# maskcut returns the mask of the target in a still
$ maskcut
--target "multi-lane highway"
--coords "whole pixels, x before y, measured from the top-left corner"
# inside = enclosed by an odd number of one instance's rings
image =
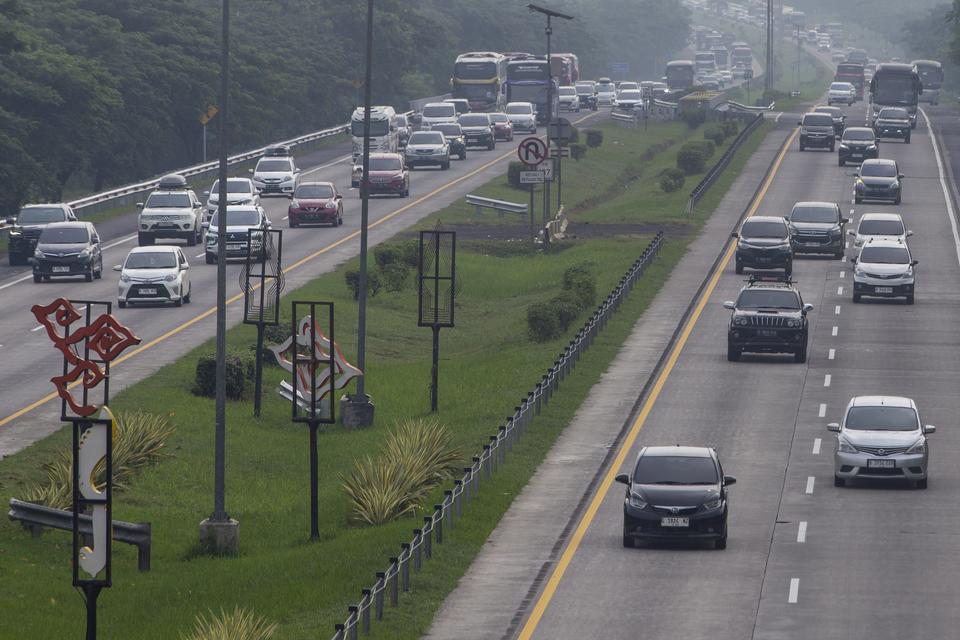
[[[136,245],[136,213],[132,211],[100,226],[104,244],[104,278],[92,282],[58,279],[40,284],[33,283],[29,268],[0,266],[0,363],[0,459],[59,429],[59,404],[53,401],[49,378],[59,373],[60,363],[57,353],[29,310],[34,303],[46,304],[58,297],[93,300],[116,300],[118,274],[110,269],[123,261],[130,248]],[[191,303],[180,308],[134,307],[114,310],[114,314],[143,340],[142,345],[116,360],[114,392],[140,380],[210,338],[214,332],[216,266],[205,265],[202,246],[187,248],[193,290]],[[286,228],[288,198],[263,198],[264,208],[274,227],[284,229],[283,250],[287,292],[359,253],[360,202],[357,191],[350,188],[349,143],[311,156],[313,163],[305,166],[302,179],[333,181],[345,192],[344,225],[340,227],[316,227]],[[505,171],[506,163],[515,156],[516,144],[501,142],[494,151],[471,150],[466,160],[453,162],[450,170],[420,169],[412,172],[410,198],[375,197],[370,202],[370,245],[381,242],[428,214],[451,203]],[[238,279],[241,263],[229,262],[227,280],[228,324],[238,323],[243,309]],[[584,121],[599,117],[597,112],[570,119]]]
[[[469,608],[484,612],[514,611],[510,625],[482,630],[477,638],[517,637],[550,639],[611,638],[672,639],[676,638],[763,639],[956,637],[960,612],[954,605],[956,512],[960,502],[960,432],[955,421],[960,412],[960,339],[956,319],[960,311],[960,239],[928,125],[922,122],[909,145],[884,140],[880,157],[895,158],[906,175],[902,205],[852,204],[854,167],[838,168],[836,152],[798,152],[795,134],[774,161],[771,178],[748,210],[749,215],[786,215],[797,200],[837,201],[852,220],[869,211],[897,211],[914,233],[909,243],[918,264],[916,305],[881,301],[853,304],[851,264],[826,258],[797,257],[793,274],[806,302],[813,303],[808,363],[796,365],[790,356],[746,355],[741,362],[726,361],[726,336],[730,313],[721,303],[735,299],[745,277],[735,275],[729,246],[715,271],[698,273],[707,283],[650,392],[626,422],[624,444],[599,474],[595,492],[584,482],[584,500],[566,529],[545,515],[562,516],[570,497],[562,477],[584,478],[583,460],[597,459],[586,438],[558,443],[557,460],[549,458],[532,485],[545,489],[553,472],[555,494],[524,492],[445,608],[428,637],[449,638],[469,592]],[[739,480],[731,489],[728,549],[720,551],[708,545],[664,544],[626,550],[621,544],[624,486],[613,483],[614,474],[630,473],[639,446],[677,443],[716,447],[726,472]],[[929,489],[865,482],[835,488],[832,479],[835,436],[826,431],[827,422],[839,422],[849,397],[868,394],[904,395],[916,399],[924,422],[939,426],[931,438]],[[547,550],[559,539],[561,543],[527,576],[511,570],[508,559]],[[640,392],[642,378],[630,394],[612,377],[608,380],[624,397],[606,397],[607,405],[626,404]],[[583,433],[597,432],[596,447],[605,447],[611,427],[584,425]],[[866,112],[862,103],[848,110],[848,125],[862,125]],[[673,277],[687,278],[703,261],[684,260]],[[497,592],[515,594],[522,581],[526,600],[502,601]],[[647,336],[636,331],[624,350],[637,350]],[[501,554],[502,580],[491,571]],[[522,549],[524,529],[535,546]]]

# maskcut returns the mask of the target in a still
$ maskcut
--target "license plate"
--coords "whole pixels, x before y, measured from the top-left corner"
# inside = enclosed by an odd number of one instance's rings
[[[71,270],[69,266],[54,266],[50,269],[54,273],[67,273]]]
[[[140,288],[140,293],[144,295],[156,295],[157,293],[157,289],[155,288]]]
[[[895,468],[895,461],[891,459],[867,459],[867,468]]]
[[[889,294],[893,293],[893,288],[891,287],[874,287],[875,293]]]
[[[663,517],[661,520],[661,527],[689,527],[689,518],[685,517]]]
[[[237,251],[241,250],[245,247],[244,246],[240,244],[228,244],[227,246],[227,250],[230,251]]]
[[[763,263],[767,263],[771,262],[772,258],[768,257],[758,257],[756,262]]]
[[[757,334],[761,337],[777,337],[777,332],[773,329],[758,329]]]
[[[817,247],[821,245],[821,243],[817,242],[806,242],[805,241],[804,246],[811,247]]]

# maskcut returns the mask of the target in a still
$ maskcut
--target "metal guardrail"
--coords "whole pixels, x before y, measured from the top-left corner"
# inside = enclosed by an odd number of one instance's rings
[[[44,527],[68,531],[73,530],[73,512],[57,509],[15,499],[10,499],[10,510],[7,514],[11,520],[18,521],[36,537],[40,535]],[[114,520],[112,524],[113,540],[136,546],[138,551],[138,569],[142,572],[150,571],[151,547],[151,523],[130,523]],[[80,523],[80,533],[85,536],[92,536],[92,518],[82,513],[79,517]]]
[[[612,109],[610,115],[611,119],[620,124],[626,125],[630,128],[637,128],[642,118],[644,111],[635,109],[629,111],[625,111],[616,109]]]
[[[665,240],[662,232],[658,232],[639,258],[634,262],[608,296],[596,309],[533,390],[522,396],[514,411],[483,446],[479,455],[473,456],[471,465],[464,468],[464,474],[454,481],[452,488],[444,491],[444,499],[434,506],[434,514],[423,517],[423,527],[415,529],[411,541],[401,544],[399,556],[390,558],[386,571],[377,572],[375,583],[361,590],[361,598],[356,605],[348,606],[348,616],[344,622],[336,624],[333,640],[356,640],[359,631],[369,634],[372,619],[381,620],[384,615],[385,599],[392,608],[398,606],[400,591],[409,592],[411,588],[411,566],[415,571],[420,569],[424,561],[432,557],[434,543],[441,544],[454,528],[456,520],[462,516],[463,509],[480,490],[481,486],[506,462],[507,455],[557,391],[560,384],[574,369],[583,352],[591,345],[647,268],[658,255]]]
[[[762,122],[764,118],[762,114],[757,114],[755,118],[745,127],[741,131],[723,155],[691,192],[686,209],[686,215],[691,216],[697,203],[715,182],[726,167],[735,153],[743,143]]]
[[[466,197],[467,204],[473,205],[478,216],[483,208],[490,208],[496,210],[498,215],[502,217],[503,213],[521,214],[526,215],[529,209],[527,204],[522,204],[482,197],[470,193]]]
[[[769,112],[774,109],[776,104],[775,101],[771,102],[768,106],[751,106],[745,105],[732,101],[728,101],[727,104],[731,110],[739,111],[745,113],[760,113]]]

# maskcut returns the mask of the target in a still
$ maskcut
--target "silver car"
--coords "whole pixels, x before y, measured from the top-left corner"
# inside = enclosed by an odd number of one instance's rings
[[[873,239],[865,243],[857,256],[850,259],[854,266],[853,279],[854,283],[852,299],[854,303],[860,303],[862,296],[875,297],[904,297],[908,305],[914,304],[916,279],[914,267],[919,263],[913,258],[907,245],[901,241]]]
[[[873,240],[882,241],[898,241],[905,244],[907,239],[913,235],[912,231],[905,228],[904,222],[899,213],[864,213],[860,217],[857,229],[848,230],[847,234],[854,238],[853,247],[856,253],[868,242]]]
[[[918,490],[927,488],[928,466],[928,448],[927,435],[935,433],[935,426],[922,424],[916,405],[911,398],[892,396],[857,396],[850,400],[842,423],[830,423],[827,430],[837,433],[834,479],[835,486],[844,486],[848,480],[860,478],[878,480],[910,480]]]

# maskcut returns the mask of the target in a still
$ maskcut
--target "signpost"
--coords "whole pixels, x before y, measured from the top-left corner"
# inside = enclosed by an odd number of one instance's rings
[[[532,171],[520,171],[520,184],[542,184],[545,180],[545,172],[542,170],[536,170]]]
[[[279,312],[280,295],[284,285],[284,275],[281,267],[282,251],[282,230],[261,230],[247,229],[247,252],[245,262],[240,274],[240,285],[244,295],[244,323],[257,326],[257,338],[255,364],[254,416],[259,417],[261,412],[262,364],[264,331],[266,326],[276,326],[280,323]],[[254,242],[260,243],[255,249]]]
[[[206,131],[208,122],[219,112],[219,108],[214,105],[208,105],[207,110],[204,114],[200,116],[199,120],[202,125],[203,133],[203,162],[207,163],[207,142]]]
[[[450,231],[433,230],[431,231],[420,231],[418,275],[418,326],[432,328],[433,338],[431,385],[431,411],[436,412],[438,408],[439,336],[441,327],[454,327],[454,319],[456,288],[456,232]]]

